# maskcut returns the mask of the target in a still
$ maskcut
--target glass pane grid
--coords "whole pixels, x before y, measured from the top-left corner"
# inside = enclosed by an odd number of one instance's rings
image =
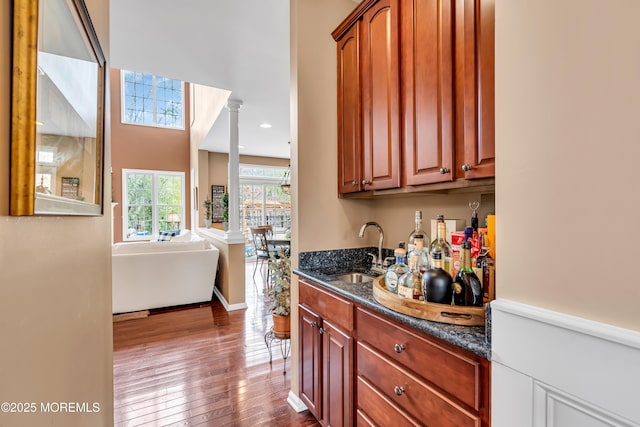
[[[181,81],[137,72],[123,71],[124,79],[123,91],[124,95],[123,110],[125,123],[130,123],[173,128],[183,128],[183,86]]]

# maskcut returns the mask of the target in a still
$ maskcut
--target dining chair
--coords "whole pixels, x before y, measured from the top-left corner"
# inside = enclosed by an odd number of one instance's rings
[[[258,262],[260,262],[261,273],[262,272],[266,261],[267,265],[271,255],[277,258],[279,257],[276,249],[269,246],[269,240],[267,237],[268,230],[263,227],[252,227],[251,229],[256,255],[256,263],[254,268],[253,277],[255,284],[255,277],[258,267]],[[266,274],[262,273],[263,279],[266,283],[266,288],[268,289],[270,285],[269,275],[267,270]]]

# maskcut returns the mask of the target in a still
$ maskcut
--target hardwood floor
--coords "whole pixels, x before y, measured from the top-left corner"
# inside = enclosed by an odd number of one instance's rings
[[[273,361],[271,365],[263,336],[273,323],[264,301],[259,273],[255,274],[260,295],[256,293],[252,278],[253,264],[248,262],[246,273],[246,290],[248,309],[228,313],[219,301],[202,307],[153,314],[147,318],[114,323],[114,416],[116,426],[170,426],[189,425],[225,426],[320,426],[307,410],[298,415],[286,402],[290,386],[290,358],[286,362],[287,372],[283,375],[283,360],[277,340],[273,342]]]

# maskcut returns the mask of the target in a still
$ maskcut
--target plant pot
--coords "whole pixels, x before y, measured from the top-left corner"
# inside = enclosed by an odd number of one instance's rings
[[[208,219],[205,219],[205,224],[206,228],[210,228],[211,226],[212,220]]]
[[[274,335],[279,338],[281,337],[285,338],[290,336],[290,315],[285,316],[274,314],[272,314],[273,320],[273,325],[274,323],[273,329]]]
[[[223,225],[224,231],[228,231],[229,227],[228,222],[223,222]]]

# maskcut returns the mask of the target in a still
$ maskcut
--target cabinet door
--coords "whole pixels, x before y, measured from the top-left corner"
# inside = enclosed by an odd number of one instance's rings
[[[398,4],[398,0],[380,0],[364,13],[361,24],[361,43],[363,131],[363,181],[365,190],[393,188],[400,187],[399,90]]]
[[[457,163],[458,171],[467,179],[489,177],[495,176],[495,124],[494,101],[494,0],[464,0],[459,2],[461,6],[456,11],[456,58],[458,79],[457,84],[461,97],[457,101],[462,103],[463,145],[463,155]]]
[[[329,321],[323,320],[322,362],[323,372],[323,425],[335,427],[348,426],[353,426],[352,403],[352,358],[353,353],[351,337],[337,328]]]
[[[404,0],[401,9],[401,53],[403,117],[404,121],[403,132],[404,154],[403,158],[404,180],[405,185],[418,185],[452,180],[454,176],[453,109],[453,32],[454,28],[452,18],[453,0]]]
[[[337,48],[338,80],[338,190],[339,194],[361,191],[361,164],[362,160],[361,143],[360,73],[359,62],[358,22],[356,22],[338,42]]]
[[[317,419],[321,418],[321,387],[320,382],[322,373],[320,360],[321,354],[321,346],[319,330],[320,324],[320,317],[304,306],[300,304],[299,309],[299,381],[300,397],[309,410]]]

